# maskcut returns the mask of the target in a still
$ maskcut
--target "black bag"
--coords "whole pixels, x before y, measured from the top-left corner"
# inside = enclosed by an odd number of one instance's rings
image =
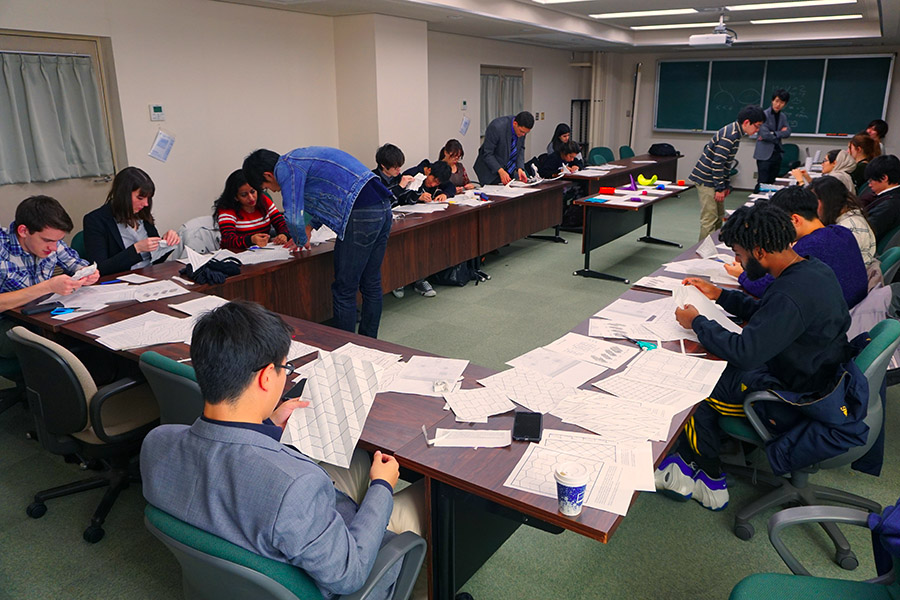
[[[475,272],[477,268],[477,259],[470,259],[452,267],[443,270],[429,277],[430,282],[437,285],[456,286],[461,287],[466,285],[470,281],[477,279]]]
[[[179,274],[199,284],[210,284],[214,285],[223,283],[230,276],[240,274],[241,270],[241,264],[239,260],[230,257],[222,260],[211,259],[207,262],[195,272],[190,264],[187,265],[179,271]]]
[[[676,156],[679,154],[676,150],[671,144],[665,143],[656,143],[652,144],[648,151],[650,155],[657,156]]]

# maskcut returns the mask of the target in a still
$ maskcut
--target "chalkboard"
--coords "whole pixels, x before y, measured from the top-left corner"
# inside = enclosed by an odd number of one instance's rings
[[[713,61],[712,66],[706,125],[705,130],[717,130],[734,120],[741,109],[749,104],[760,105],[763,83],[763,76],[766,64],[765,59],[755,61]]]
[[[702,130],[704,126],[704,110],[706,103],[709,72],[709,61],[695,61],[691,62],[660,62],[657,88],[659,97],[676,98],[678,101],[659,103],[657,109],[657,123],[661,123],[660,128],[683,130]]]
[[[794,134],[825,136],[829,134],[855,134],[874,118],[884,118],[895,55],[861,55],[803,58],[767,58],[724,60],[658,61],[654,130],[715,131],[735,118],[739,109],[748,104],[758,104],[764,108],[768,107],[773,91],[782,88],[791,92],[791,99],[784,111],[788,116]]]

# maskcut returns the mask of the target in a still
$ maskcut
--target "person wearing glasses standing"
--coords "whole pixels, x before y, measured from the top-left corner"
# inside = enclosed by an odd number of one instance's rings
[[[514,116],[499,117],[490,122],[485,132],[484,139],[474,165],[475,172],[481,185],[507,184],[515,178],[527,183],[527,176],[524,170],[525,137],[534,126],[534,116],[529,112],[523,111]]]

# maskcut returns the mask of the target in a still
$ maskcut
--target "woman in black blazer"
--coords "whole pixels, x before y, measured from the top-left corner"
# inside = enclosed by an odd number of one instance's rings
[[[83,221],[85,250],[87,259],[97,263],[101,276],[151,265],[151,253],[157,250],[162,242],[173,248],[180,242],[175,230],[170,230],[160,237],[151,214],[152,200],[156,186],[144,171],[135,167],[126,167],[116,175],[104,205],[84,216]],[[157,257],[156,262],[160,262],[166,257]]]

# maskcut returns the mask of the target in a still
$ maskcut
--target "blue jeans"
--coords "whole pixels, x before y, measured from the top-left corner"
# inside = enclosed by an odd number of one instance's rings
[[[358,334],[376,338],[382,310],[381,267],[392,223],[390,200],[386,197],[378,204],[361,207],[354,206],[350,213],[343,240],[337,240],[334,249],[334,269],[335,279],[332,285],[333,305],[333,323],[336,328],[352,332],[356,330],[356,295],[358,290],[362,297],[362,313]]]

